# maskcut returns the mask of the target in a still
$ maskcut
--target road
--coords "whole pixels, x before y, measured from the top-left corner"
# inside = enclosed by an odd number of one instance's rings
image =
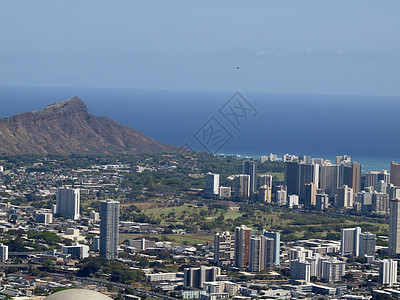
[[[0,263],[0,268],[15,267],[19,269],[20,269],[37,268],[41,266],[40,264],[18,264],[4,263]]]
[[[45,252],[9,252],[8,255],[11,256],[25,256],[40,255],[38,254],[42,255],[47,253]]]

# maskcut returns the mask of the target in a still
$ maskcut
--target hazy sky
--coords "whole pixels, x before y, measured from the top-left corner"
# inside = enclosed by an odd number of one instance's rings
[[[61,1],[28,0],[24,1],[0,0],[0,85],[110,87],[149,89],[215,90],[261,91],[274,92],[385,95],[400,96],[399,74],[400,70],[400,0],[375,1],[363,0],[283,0],[239,1],[225,0],[201,1],[151,0],[101,1],[97,0]]]

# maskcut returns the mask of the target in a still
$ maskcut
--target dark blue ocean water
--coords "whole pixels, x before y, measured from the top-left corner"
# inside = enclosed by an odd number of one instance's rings
[[[0,87],[0,117],[9,117],[17,113],[32,110],[41,110],[47,105],[77,96],[84,100],[92,114],[99,116],[106,116],[142,132],[151,137],[162,142],[177,145],[187,144],[192,148],[198,150],[206,150],[204,145],[214,151],[215,147],[208,147],[206,143],[201,143],[192,136],[209,125],[207,121],[211,118],[224,128],[231,138],[218,152],[249,155],[264,155],[272,152],[281,156],[286,153],[303,154],[334,160],[335,155],[349,154],[356,161],[362,163],[364,170],[388,169],[391,160],[400,161],[400,98],[369,96],[282,94],[277,94],[246,92],[241,93],[254,111],[248,111],[247,119],[241,117],[239,126],[233,126],[219,111],[235,92],[150,90],[75,88]],[[228,106],[234,106],[232,101]]]

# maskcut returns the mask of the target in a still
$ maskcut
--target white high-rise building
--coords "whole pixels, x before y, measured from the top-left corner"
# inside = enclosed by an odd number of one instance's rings
[[[340,210],[340,208],[351,209],[353,208],[353,189],[349,187],[346,185],[342,186],[344,187],[338,188],[336,198],[336,205]]]
[[[375,187],[376,192],[381,193],[385,193],[387,192],[387,188],[388,184],[383,180],[379,180],[376,185],[376,189]]]
[[[310,276],[314,276],[319,277],[320,275],[319,270],[320,258],[320,254],[316,253],[313,256],[305,258],[308,263],[310,263]]]
[[[71,254],[71,257],[77,259],[81,259],[89,257],[89,246],[77,243],[70,246],[63,246],[62,251],[66,254]]]
[[[0,258],[1,262],[6,262],[8,259],[8,246],[6,245],[4,245],[0,243]]]
[[[390,206],[389,227],[389,245],[388,250],[390,255],[400,254],[400,199],[393,199],[391,200],[390,201]]]
[[[287,205],[287,192],[286,190],[282,188],[282,189],[276,191],[275,198],[276,203],[280,206],[284,206]]]
[[[205,177],[205,191],[207,195],[218,195],[219,189],[219,174],[209,173],[207,173]]]
[[[381,261],[380,260],[379,271],[379,279],[381,284],[387,285],[391,286],[397,283],[397,261],[396,261],[392,259],[385,259]]]
[[[377,213],[389,213],[390,203],[388,194],[384,193],[377,193],[375,190],[372,195],[372,205],[373,211],[375,211]]]
[[[300,258],[299,259],[290,261],[290,278],[294,280],[303,280],[307,282],[310,282],[311,272],[311,263],[305,261]]]
[[[57,214],[63,216],[76,220],[80,218],[80,190],[78,189],[61,188],[57,191],[56,200],[56,210]]]
[[[54,203],[51,207],[51,213],[54,215],[58,214],[57,213],[57,205],[55,204]]]
[[[342,278],[345,274],[345,263],[344,261],[340,261],[336,259],[331,259],[333,260],[326,260],[322,261],[322,278],[327,281],[325,282],[332,283],[342,281]]]
[[[218,297],[215,295],[224,295],[224,297],[227,293],[230,297],[228,298],[233,298],[233,297],[238,295],[241,286],[240,284],[227,281],[223,281],[219,280],[218,281],[210,282],[204,282],[203,287],[203,291],[204,291],[208,294],[212,294],[211,299],[214,299]]]
[[[360,226],[355,228],[349,228],[341,229],[341,255],[352,255],[359,256],[360,246],[360,238],[361,230]]]
[[[294,206],[298,206],[299,204],[299,196],[297,195],[289,195],[288,198],[288,206],[289,208],[293,208]]]
[[[116,259],[118,256],[117,249],[118,251],[119,229],[119,202],[108,199],[110,200],[100,201],[100,256],[109,259]]]
[[[309,249],[305,249],[304,247],[296,246],[297,247],[290,248],[289,251],[289,260],[295,260],[300,259],[303,261],[307,260],[305,259],[312,256],[313,255],[313,251]]]
[[[4,172],[4,167],[2,166],[0,166],[0,173]]]

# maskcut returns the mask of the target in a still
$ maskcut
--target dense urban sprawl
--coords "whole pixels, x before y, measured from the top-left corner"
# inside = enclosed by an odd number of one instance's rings
[[[100,156],[0,156],[0,269],[2,273],[0,296],[18,299],[40,299],[62,289],[74,287],[96,290],[117,299],[153,298],[158,299],[322,299],[389,299],[400,295],[397,279],[397,261],[400,248],[400,164],[391,163],[390,172],[384,170],[362,173],[361,165],[352,161],[349,156],[338,156],[334,162],[307,156],[286,155],[281,159],[272,154],[256,159],[188,152],[179,154],[156,154]]]

